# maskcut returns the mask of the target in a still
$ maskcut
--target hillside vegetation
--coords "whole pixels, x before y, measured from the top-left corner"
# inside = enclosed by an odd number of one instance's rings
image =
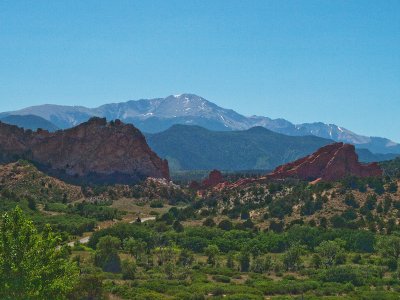
[[[54,298],[63,299],[198,299],[397,299],[400,288],[399,262],[400,244],[400,195],[398,178],[392,177],[358,179],[350,177],[337,182],[312,184],[295,180],[286,180],[252,183],[232,188],[217,189],[212,188],[197,194],[187,188],[159,179],[150,179],[136,185],[92,186],[72,186],[43,174],[24,160],[1,167],[0,207],[3,212],[20,207],[26,218],[31,219],[38,233],[34,233],[36,239],[45,238],[35,235],[48,233],[46,224],[50,224],[58,238],[51,242],[63,248],[62,264],[69,268],[71,279],[63,282],[65,289]],[[33,289],[19,287],[1,290],[3,298],[20,299],[14,295],[17,289],[21,299],[27,299]],[[2,283],[11,288],[11,275],[3,272]],[[46,267],[48,263],[36,259],[36,268]],[[5,246],[0,246],[1,261],[7,254]],[[63,280],[63,271],[51,278]],[[40,275],[34,282],[38,284],[45,278]],[[64,246],[71,241],[77,241],[72,247]],[[240,178],[240,174],[233,174],[231,179]],[[53,291],[44,289],[43,296]],[[27,275],[26,283],[33,279]]]
[[[334,142],[330,140],[314,136],[290,136],[276,133],[262,127],[256,127],[241,131],[211,131],[200,126],[175,125],[165,131],[154,134],[146,134],[146,138],[149,145],[159,156],[168,159],[171,171],[176,173],[185,170],[211,170],[215,168],[227,171],[258,170],[270,170],[280,165],[310,154],[321,147]],[[374,154],[366,149],[356,149],[361,162],[369,162],[387,160],[397,156],[393,154]]]
[[[212,131],[196,126],[175,125],[166,131],[156,134],[147,134],[146,138],[151,148],[160,156],[168,159],[171,170],[209,170],[215,168],[223,170],[239,170],[262,169],[266,170],[271,169],[279,165],[309,154],[321,147],[333,141],[312,136],[296,137],[282,135],[261,127],[257,127],[243,131]]]

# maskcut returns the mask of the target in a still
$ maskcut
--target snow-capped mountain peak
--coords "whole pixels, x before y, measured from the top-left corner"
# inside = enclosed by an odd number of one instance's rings
[[[0,117],[10,115],[34,115],[44,118],[60,128],[68,128],[88,120],[92,116],[105,117],[110,120],[119,119],[125,122],[132,123],[140,129],[146,132],[158,132],[166,129],[175,124],[185,124],[198,125],[213,130],[243,130],[257,126],[261,126],[276,132],[294,136],[312,135],[353,144],[360,148],[366,148],[375,153],[400,153],[400,145],[390,140],[383,138],[362,136],[340,126],[319,122],[299,124],[294,124],[284,119],[273,119],[262,116],[254,116],[246,117],[230,109],[222,108],[198,95],[186,93],[167,96],[163,98],[132,100],[125,102],[106,104],[93,109],[80,106],[43,105],[29,107],[18,111],[2,113]]]

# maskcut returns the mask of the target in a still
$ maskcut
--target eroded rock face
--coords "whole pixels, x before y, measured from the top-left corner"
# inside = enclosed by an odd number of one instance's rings
[[[22,158],[30,160],[56,175],[74,178],[80,178],[95,182],[126,183],[132,183],[149,177],[169,179],[168,162],[159,158],[149,147],[142,133],[132,125],[125,124],[118,120],[107,123],[106,119],[98,118],[92,118],[87,122],[70,129],[51,133],[41,130],[34,132],[21,129],[15,126],[5,124],[0,122],[0,161],[7,162]]]
[[[367,177],[378,176],[382,176],[382,171],[377,163],[365,164],[359,163],[357,154],[356,154],[354,145],[339,143],[334,143],[321,148],[314,153],[308,156],[276,168],[272,173],[267,175],[267,178],[283,179],[284,178],[297,178],[303,180],[307,180],[311,181],[316,180],[333,181],[341,179],[347,176]]]
[[[201,183],[196,182],[198,181],[193,181],[189,184],[189,188],[193,190],[202,190],[214,187],[222,183],[224,183],[224,179],[222,173],[218,170],[214,169],[209,173],[208,177],[204,179]]]
[[[218,184],[223,182],[224,180],[222,174],[219,170],[212,170],[209,174],[208,178],[204,179],[202,182],[202,186],[203,188],[207,188],[215,186]]]

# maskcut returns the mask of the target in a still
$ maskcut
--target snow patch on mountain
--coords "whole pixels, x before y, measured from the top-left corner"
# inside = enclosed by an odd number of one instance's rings
[[[120,119],[125,122],[132,123],[142,130],[150,132],[158,132],[166,129],[174,124],[189,124],[198,125],[213,130],[245,130],[259,125],[272,131],[288,135],[298,136],[313,135],[334,140],[340,142],[355,144],[359,148],[365,148],[375,153],[400,153],[400,145],[388,139],[376,137],[369,137],[357,134],[341,126],[319,122],[312,123],[294,124],[284,119],[273,119],[263,116],[254,116],[246,117],[230,109],[223,108],[199,96],[192,94],[176,94],[163,98],[132,100],[126,102],[106,104],[96,108],[88,108],[80,106],[43,105],[30,107],[17,111],[5,113],[1,115],[34,115],[39,116],[51,122],[56,126],[63,129],[75,126],[94,116],[105,117],[110,120],[115,119]]]

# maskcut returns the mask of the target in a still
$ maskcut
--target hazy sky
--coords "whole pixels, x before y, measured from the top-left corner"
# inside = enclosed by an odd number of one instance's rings
[[[257,114],[275,118],[282,117],[296,123],[318,121],[338,124],[361,134],[390,137],[400,143],[400,1],[381,0],[373,1],[282,1],[254,0],[146,1],[10,1],[0,0],[0,112],[43,103],[94,106],[111,102],[121,102],[131,99],[159,97],[186,92],[198,94],[220,105],[247,115]]]

